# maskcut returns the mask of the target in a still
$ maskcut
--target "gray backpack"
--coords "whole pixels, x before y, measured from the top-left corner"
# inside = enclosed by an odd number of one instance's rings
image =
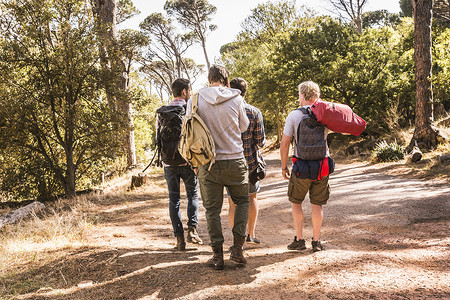
[[[297,143],[296,145],[299,158],[303,160],[321,160],[326,157],[327,151],[327,146],[325,138],[325,126],[318,122],[310,107],[302,107],[297,109],[303,112],[302,119],[299,124],[297,132]]]

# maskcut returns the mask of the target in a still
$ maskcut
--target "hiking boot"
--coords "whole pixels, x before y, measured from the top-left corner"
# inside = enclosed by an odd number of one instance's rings
[[[188,226],[187,242],[188,242],[196,244],[203,244],[203,242],[200,238],[198,234],[197,230],[195,226]]]
[[[177,243],[175,247],[176,250],[183,251],[185,250],[186,245],[185,241],[184,236],[179,236],[175,237],[177,238]]]
[[[251,244],[255,244],[259,245],[260,244],[260,240],[255,237],[251,237],[248,233],[246,240],[247,243]]]
[[[316,252],[324,250],[323,246],[321,244],[320,240],[316,241],[312,240],[312,244],[313,252]]]
[[[235,236],[234,237],[234,243],[231,247],[230,259],[239,264],[246,264],[247,262],[243,254],[243,245],[245,241],[245,237]]]
[[[287,246],[288,250],[304,250],[306,249],[305,240],[303,239],[297,240],[297,236],[295,236],[293,242]]]
[[[223,249],[222,245],[218,246],[214,246],[212,247],[213,253],[213,257],[207,261],[207,264],[213,267],[217,270],[223,270],[224,268]]]

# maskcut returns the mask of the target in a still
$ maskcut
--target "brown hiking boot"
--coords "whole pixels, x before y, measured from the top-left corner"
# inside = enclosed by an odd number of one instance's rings
[[[185,250],[186,243],[185,242],[184,236],[179,236],[175,237],[177,238],[177,243],[175,247],[176,250],[183,251]]]
[[[245,236],[243,237],[238,236],[234,236],[234,243],[232,247],[231,245],[231,250],[230,259],[239,264],[246,264],[247,262],[243,254],[243,245],[245,241]]]
[[[195,226],[188,226],[187,242],[188,242],[196,244],[203,244],[203,242],[200,238],[198,234],[197,230]]]
[[[224,268],[223,250],[223,246],[221,245],[219,246],[214,246],[212,247],[213,253],[213,257],[207,261],[208,265],[212,266],[213,267],[217,270],[223,270]]]

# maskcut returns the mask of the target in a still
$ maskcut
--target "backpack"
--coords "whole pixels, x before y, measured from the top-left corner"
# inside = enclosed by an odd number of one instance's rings
[[[366,126],[366,121],[359,116],[354,113],[350,107],[344,104],[323,101],[319,98],[311,107],[311,109],[318,121],[324,125],[329,129],[335,132],[351,134],[357,136],[361,134],[365,130]]]
[[[190,115],[186,116],[182,124],[181,137],[178,147],[179,152],[184,159],[194,168],[200,167],[205,165],[211,161],[208,171],[215,162],[216,153],[215,152],[215,144],[211,134],[201,117],[197,114],[198,104],[198,92],[192,98],[192,111]]]
[[[300,179],[321,180],[334,172],[335,166],[334,160],[330,157],[326,157],[321,160],[303,160],[294,156],[292,158],[293,165],[292,172],[296,177]]]
[[[157,141],[158,161],[158,165],[161,166],[161,160],[168,165],[178,165],[186,163],[178,151],[178,144],[180,139],[182,123],[186,112],[186,106],[174,106],[166,105],[158,108],[156,112],[158,116],[159,124],[157,130]]]
[[[302,107],[297,109],[302,111],[303,115],[301,120],[298,126],[297,133],[297,141],[296,145],[297,149],[297,153],[300,159],[305,160],[321,160],[326,157],[327,151],[327,146],[325,138],[325,126],[318,122],[310,107]]]

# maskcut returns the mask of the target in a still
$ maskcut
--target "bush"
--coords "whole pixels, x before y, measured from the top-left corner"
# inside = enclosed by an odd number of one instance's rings
[[[404,150],[405,152],[404,147],[400,145],[395,141],[389,144],[384,140],[377,144],[373,151],[373,156],[372,161],[375,162],[384,162],[397,161],[403,159],[405,155]]]

